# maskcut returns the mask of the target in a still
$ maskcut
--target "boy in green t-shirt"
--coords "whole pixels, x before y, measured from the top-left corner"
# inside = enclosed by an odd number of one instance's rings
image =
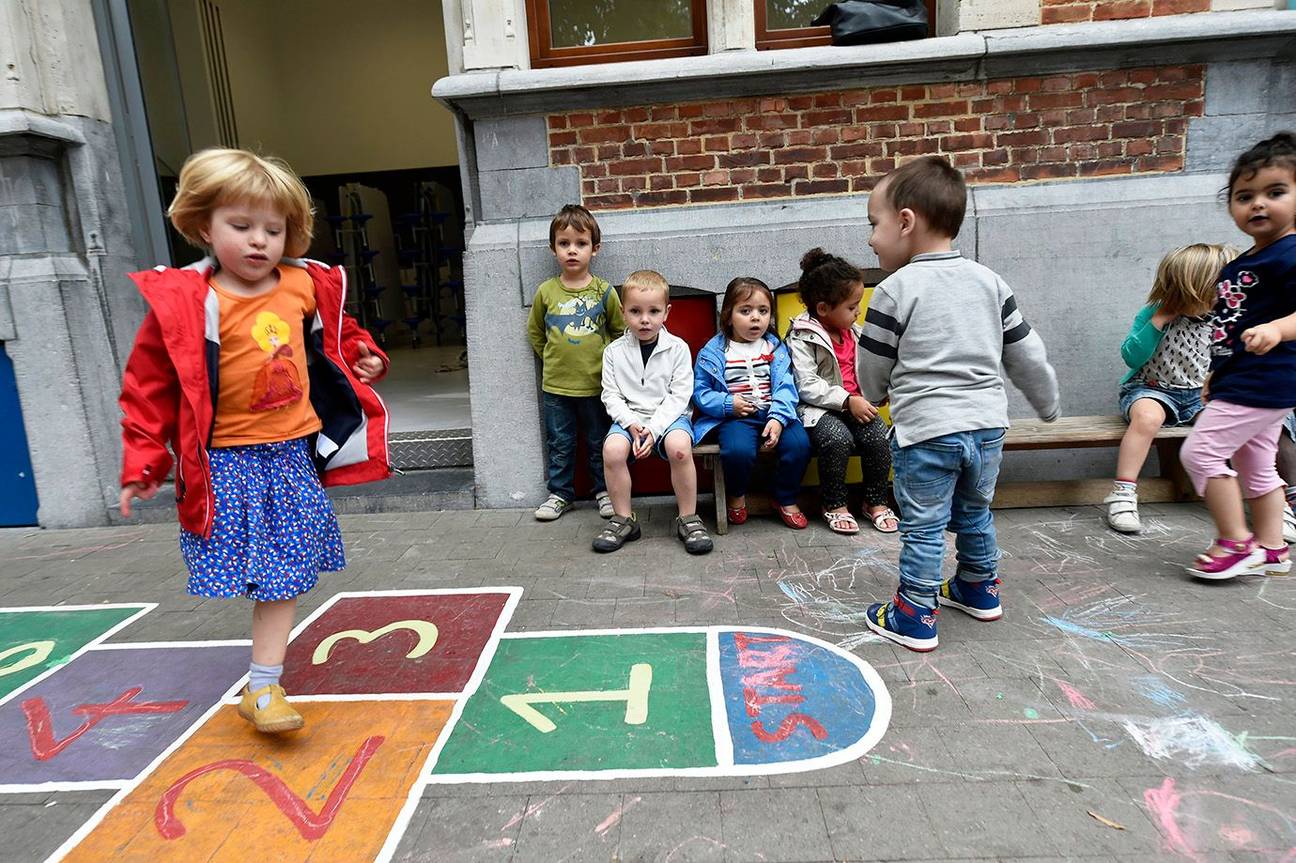
[[[619,297],[609,283],[589,273],[590,262],[600,249],[601,231],[591,212],[579,205],[565,205],[550,223],[549,244],[562,270],[559,275],[542,283],[537,289],[528,323],[529,343],[542,360],[543,411],[547,444],[547,475],[548,499],[534,512],[537,520],[554,521],[573,505],[575,458],[578,431],[584,430],[596,499],[601,517],[610,518],[614,513],[604,480],[602,448],[610,423],[601,400],[602,353],[606,345],[625,331]]]

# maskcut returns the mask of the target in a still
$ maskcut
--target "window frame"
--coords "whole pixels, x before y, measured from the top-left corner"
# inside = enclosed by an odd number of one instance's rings
[[[551,34],[549,0],[526,0],[526,11],[528,18],[528,36],[532,68],[545,68],[652,59],[705,55],[708,51],[708,31],[707,0],[690,0],[693,36],[685,38],[663,39],[615,43],[593,46],[553,47]]]
[[[768,30],[767,25],[767,0],[752,0],[755,22],[756,50],[770,50],[831,45],[830,30],[829,26]],[[935,36],[936,14],[936,0],[924,0],[928,16],[928,38]]]

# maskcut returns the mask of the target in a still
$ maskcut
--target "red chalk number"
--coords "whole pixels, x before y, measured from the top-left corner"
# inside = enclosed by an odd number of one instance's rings
[[[307,841],[316,841],[327,832],[355,782],[369,761],[386,739],[381,736],[372,736],[363,741],[317,814],[277,776],[249,760],[227,759],[198,767],[177,780],[161,797],[155,811],[155,824],[160,835],[167,840],[179,839],[187,830],[176,814],[176,804],[189,783],[207,774],[227,770],[243,774],[262,790]]]

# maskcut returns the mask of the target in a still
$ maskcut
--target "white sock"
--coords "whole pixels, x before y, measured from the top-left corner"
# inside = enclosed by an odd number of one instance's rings
[[[273,666],[261,665],[252,661],[249,672],[249,691],[256,691],[270,685],[278,684],[283,671],[283,664]],[[270,698],[269,693],[258,697],[256,705],[258,709],[263,709],[269,704]]]

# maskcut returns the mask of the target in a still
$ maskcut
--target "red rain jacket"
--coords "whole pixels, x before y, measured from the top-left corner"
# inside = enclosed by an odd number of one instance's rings
[[[213,262],[209,258],[184,269],[161,267],[131,275],[150,307],[127,364],[119,403],[123,412],[123,460],[121,484],[163,482],[173,465],[167,444],[176,455],[175,488],[180,525],[186,530],[209,538],[214,518],[214,500],[207,449],[212,435],[218,392],[220,339],[219,302],[209,283]],[[388,416],[385,406],[373,388],[358,381],[352,371],[362,342],[388,366],[389,361],[369,333],[344,311],[346,292],[345,270],[309,260],[283,259],[284,264],[304,267],[314,282],[317,312],[305,327],[312,406],[324,426],[312,439],[315,461],[325,486],[370,482],[390,476],[387,436]]]

